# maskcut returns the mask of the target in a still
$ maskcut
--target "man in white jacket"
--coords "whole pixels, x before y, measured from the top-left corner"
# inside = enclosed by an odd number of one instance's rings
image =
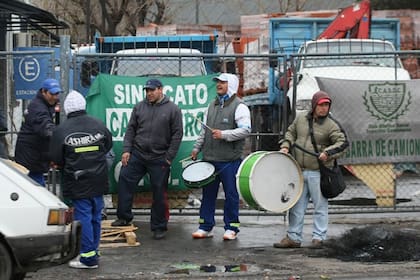
[[[214,181],[203,187],[202,200],[200,211],[199,229],[192,234],[193,238],[198,239],[212,237],[212,230],[215,225],[215,221],[214,216],[217,196],[219,188],[220,182],[222,182],[225,195],[224,212],[224,225],[225,232],[223,236],[223,240],[232,240],[236,239],[239,229],[239,196],[236,186],[236,174],[241,162],[241,158],[245,139],[251,131],[251,127],[250,112],[248,108],[236,95],[239,83],[238,79],[234,74],[223,73],[213,80],[218,83],[216,87],[217,93],[217,97],[210,104],[208,108],[206,120],[206,125],[203,129],[192,150],[191,156],[193,160],[197,159],[197,155],[201,151],[203,155],[203,160],[212,163],[215,167],[215,171],[217,175]]]

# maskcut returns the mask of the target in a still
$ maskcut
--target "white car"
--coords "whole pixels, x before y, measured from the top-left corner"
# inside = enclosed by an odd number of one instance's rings
[[[372,39],[324,39],[322,40],[308,41],[301,46],[298,53],[302,55],[309,54],[313,54],[316,56],[302,56],[297,64],[296,110],[299,111],[310,109],[312,96],[320,89],[314,77],[319,77],[354,80],[410,80],[410,75],[404,68],[399,58],[396,59],[391,53],[396,52],[392,42]],[[291,85],[287,95],[292,103],[293,100],[293,86]],[[355,52],[355,55],[340,55],[338,54],[351,54]]]
[[[46,267],[63,264],[74,258],[79,254],[81,230],[81,224],[77,221],[70,222],[71,218],[68,206],[52,193],[32,180],[18,168],[16,162],[0,159],[0,179],[1,183],[0,196],[0,279],[24,279],[26,272],[31,272]]]

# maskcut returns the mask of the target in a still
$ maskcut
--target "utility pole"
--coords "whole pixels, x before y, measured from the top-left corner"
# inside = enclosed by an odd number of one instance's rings
[[[199,0],[195,0],[195,13],[196,11],[195,20],[195,24],[197,24],[198,26],[199,22]]]
[[[86,43],[90,44],[91,42],[91,32],[90,28],[91,24],[91,4],[91,0],[87,0],[86,3],[86,21]]]

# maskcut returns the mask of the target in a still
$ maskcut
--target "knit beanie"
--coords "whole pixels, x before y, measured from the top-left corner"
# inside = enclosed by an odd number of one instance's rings
[[[73,112],[85,110],[86,108],[86,102],[84,97],[78,92],[74,90],[72,90],[67,96],[65,99],[64,104],[64,108],[66,115],[67,115]]]

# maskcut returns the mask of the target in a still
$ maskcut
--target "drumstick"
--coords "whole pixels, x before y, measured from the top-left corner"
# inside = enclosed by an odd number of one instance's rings
[[[183,159],[179,160],[179,162],[182,162],[187,160],[191,160],[191,156],[189,156]]]
[[[191,116],[196,120],[202,124],[203,126],[211,131],[213,131],[213,129],[207,125],[201,120],[190,113]]]

